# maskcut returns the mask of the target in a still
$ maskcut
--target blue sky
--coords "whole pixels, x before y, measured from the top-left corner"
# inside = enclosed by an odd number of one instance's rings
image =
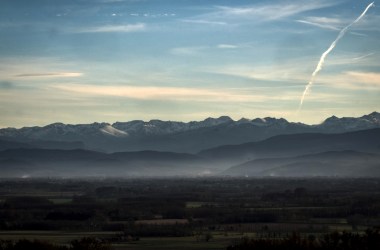
[[[139,119],[146,120],[155,119],[185,121],[196,120],[227,115],[235,119],[273,116],[311,124],[320,122],[329,116],[358,116],[375,111],[380,111],[380,18],[379,7],[373,6],[358,23],[353,25],[328,56],[322,69],[305,99],[302,109],[297,112],[301,96],[322,54],[337,36],[340,30],[355,20],[372,1],[344,0],[242,1],[204,0],[54,0],[0,0],[0,127],[17,127],[48,124],[54,122],[74,123],[111,122]]]

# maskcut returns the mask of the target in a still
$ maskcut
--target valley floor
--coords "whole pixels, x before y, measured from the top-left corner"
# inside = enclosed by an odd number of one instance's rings
[[[38,240],[68,247],[74,239],[93,238],[116,249],[225,249],[229,246],[236,245],[244,238],[280,240],[290,237],[295,233],[301,238],[319,237],[335,232],[347,232],[363,234],[368,229],[377,230],[380,226],[380,179],[360,178],[351,179],[337,178],[164,178],[160,179],[0,179],[0,241],[12,240],[16,242],[21,239]]]

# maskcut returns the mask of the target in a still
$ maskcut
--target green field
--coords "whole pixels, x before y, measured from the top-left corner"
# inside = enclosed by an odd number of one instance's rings
[[[72,202],[72,198],[49,198],[49,200],[55,204],[67,204],[71,202]]]

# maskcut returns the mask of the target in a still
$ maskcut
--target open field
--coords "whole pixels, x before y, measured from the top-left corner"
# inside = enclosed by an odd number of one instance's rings
[[[25,239],[32,240],[36,239],[44,241],[51,242],[57,244],[66,244],[75,239],[86,237],[97,237],[104,238],[111,237],[121,232],[76,232],[54,231],[0,231],[0,240],[12,240]]]
[[[293,178],[284,179],[276,178],[259,179],[249,178],[185,178],[181,179],[91,179],[81,180],[45,179],[0,179],[0,240],[36,239],[61,245],[68,245],[72,240],[89,237],[110,243],[114,249],[223,249],[245,237],[256,239],[284,239],[296,231],[301,237],[308,238],[334,232],[351,232],[363,234],[366,229],[380,227],[380,179],[356,179],[322,178],[303,179]]]
[[[156,238],[154,237],[141,239],[139,242],[119,244],[115,244],[115,249],[127,249],[136,250],[155,249],[162,250],[166,249],[175,250],[179,249],[188,250],[202,249],[209,250],[214,250],[225,249],[227,245],[236,240],[240,239],[243,235],[238,234],[227,236],[215,234],[212,241],[207,242],[203,241],[198,241],[193,237],[180,237],[176,238],[170,237]]]

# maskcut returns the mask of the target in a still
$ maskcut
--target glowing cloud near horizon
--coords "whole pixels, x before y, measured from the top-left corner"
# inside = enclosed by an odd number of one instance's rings
[[[342,29],[339,33],[337,37],[332,43],[328,49],[322,54],[316,68],[312,74],[310,80],[306,86],[301,98],[298,110],[299,112],[301,109],[306,95],[310,90],[311,86],[312,86],[317,75],[320,70],[322,69],[325,59],[329,53],[333,50],[338,42],[346,33],[350,27],[361,20],[362,18],[371,7],[374,6],[374,2],[371,2],[361,14],[358,18],[357,18],[351,23]]]

